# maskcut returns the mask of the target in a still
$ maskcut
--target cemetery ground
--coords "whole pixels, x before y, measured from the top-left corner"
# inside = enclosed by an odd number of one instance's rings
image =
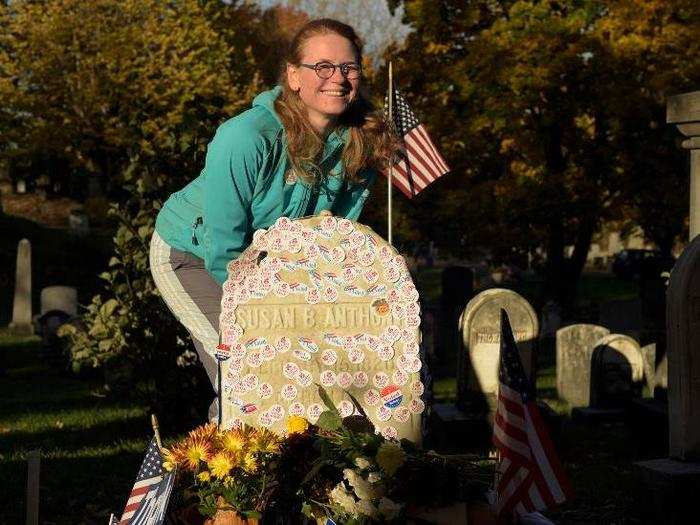
[[[99,377],[77,377],[40,358],[38,337],[20,338],[0,334],[0,435],[0,523],[21,523],[24,518],[24,497],[26,481],[26,457],[29,450],[42,450],[41,477],[41,522],[46,524],[105,523],[111,512],[121,512],[151,433],[146,407],[131,399],[118,399],[105,393]],[[538,383],[539,398],[546,400],[561,416],[560,430],[556,436],[559,454],[575,489],[576,500],[549,514],[557,523],[586,524],[620,524],[643,523],[636,495],[633,461],[665,454],[641,454],[631,430],[621,423],[586,426],[571,421],[567,405],[556,400],[554,355],[540,353]],[[616,281],[607,276],[586,276],[579,301],[582,308],[604,295],[626,296],[635,293],[634,283]],[[435,394],[438,402],[453,402],[456,392],[455,378],[444,374],[435,381]],[[168,428],[161,428],[166,442],[177,437],[168,434]]]

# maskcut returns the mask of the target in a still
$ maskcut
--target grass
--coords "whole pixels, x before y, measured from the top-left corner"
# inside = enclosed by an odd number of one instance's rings
[[[46,524],[105,523],[111,512],[121,512],[151,433],[145,409],[130,402],[107,398],[100,391],[100,384],[93,380],[76,378],[40,359],[40,341],[36,338],[22,338],[0,335],[0,395],[3,401],[0,407],[0,490],[0,523],[22,523],[25,514],[26,456],[30,450],[41,449],[40,522]]]
[[[111,512],[121,513],[151,433],[146,408],[134,402],[105,396],[99,381],[89,378],[77,378],[41,358],[39,340],[34,337],[15,337],[0,332],[0,468],[0,523],[22,523],[25,514],[26,458],[29,450],[40,449],[42,453],[41,473],[40,520],[45,524],[105,523]],[[561,429],[556,435],[558,451],[575,489],[576,499],[549,515],[559,524],[629,524],[642,523],[634,496],[635,479],[632,462],[642,459],[633,443],[635,438],[623,424],[610,424],[593,427],[577,425],[569,418],[570,408],[556,398],[554,359],[552,355],[542,355],[537,380],[538,395],[562,417]],[[636,294],[633,283],[619,282],[604,276],[585,276],[579,300],[584,305],[611,298],[624,298]],[[457,398],[455,377],[440,377],[435,379],[434,390],[436,402],[449,403]],[[439,272],[431,272],[420,288],[439,290]]]

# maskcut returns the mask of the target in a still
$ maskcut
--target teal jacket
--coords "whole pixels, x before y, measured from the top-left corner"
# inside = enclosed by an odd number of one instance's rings
[[[369,194],[369,187],[376,177],[376,171],[368,169],[361,173],[359,183],[351,184],[344,181],[344,169],[341,157],[347,130],[337,130],[328,135],[319,164],[322,176],[316,190],[302,181],[288,182],[284,176],[290,166],[284,128],[272,105],[282,89],[278,87],[256,96],[252,108],[221,124],[208,147],[204,169],[201,174],[184,188],[170,196],[159,213],[156,222],[156,230],[163,240],[176,249],[190,253],[204,260],[206,269],[220,284],[226,280],[228,262],[238,257],[250,243],[255,230],[269,227],[281,216],[296,218],[317,214],[324,210],[356,221]]]

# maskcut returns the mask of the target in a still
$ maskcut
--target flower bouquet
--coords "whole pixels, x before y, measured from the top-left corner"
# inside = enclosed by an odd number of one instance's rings
[[[378,523],[406,523],[423,512],[426,508],[447,506],[459,501],[481,501],[493,478],[492,465],[465,458],[450,458],[424,451],[408,440],[389,440],[378,433],[358,402],[351,394],[347,394],[355,406],[357,415],[342,418],[323,389],[319,386],[319,393],[326,406],[315,426],[293,421],[300,418],[290,418],[287,423],[304,429],[297,439],[309,441],[307,446],[316,452],[313,461],[307,464],[307,473],[299,487],[299,497],[303,500],[302,511],[308,516],[323,524],[328,519],[347,525]]]
[[[377,433],[358,402],[348,393],[358,413],[342,418],[323,387],[319,387],[319,394],[326,407],[314,426],[299,416],[288,417],[285,435],[278,436],[267,430],[247,427],[219,430],[211,423],[194,430],[183,440],[165,451],[165,467],[171,469],[177,466],[184,489],[185,501],[191,501],[199,514],[211,520],[206,524],[253,523],[263,515],[275,523],[300,523],[303,514],[310,520],[325,524],[329,519],[338,524],[357,525],[380,523],[407,523],[430,507],[445,507],[460,501],[481,501],[493,478],[492,466],[476,460],[449,458],[421,450],[408,440],[390,440]],[[232,517],[240,521],[223,521]]]
[[[166,470],[178,469],[179,485],[183,487],[184,500],[188,503],[183,514],[192,514],[193,506],[202,517],[208,518],[205,525],[256,524],[267,504],[270,487],[274,485],[276,459],[279,455],[281,438],[267,430],[248,427],[220,431],[215,424],[210,423],[192,430],[185,439],[164,450],[164,466]]]

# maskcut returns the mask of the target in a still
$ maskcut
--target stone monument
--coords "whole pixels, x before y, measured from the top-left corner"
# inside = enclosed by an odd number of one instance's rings
[[[622,334],[612,334],[605,336],[596,343],[591,359],[591,373],[590,406],[594,408],[623,408],[626,402],[632,399],[641,397],[642,386],[644,378],[644,361],[638,342],[630,337]]]
[[[223,396],[222,415],[224,427],[244,423],[283,431],[287,416],[298,415],[315,422],[325,407],[319,395],[318,385],[322,385],[343,417],[358,413],[350,393],[385,437],[420,441],[421,415],[425,407],[421,398],[424,388],[420,378],[420,312],[417,292],[401,255],[369,228],[346,219],[326,215],[297,220],[281,218],[267,230],[256,230],[251,246],[236,260],[230,263],[222,300],[221,340],[216,356],[222,360],[221,376]]]
[[[591,360],[596,343],[602,338],[609,334],[609,330],[602,326],[591,324],[575,324],[557,330],[556,337],[556,385],[559,398],[568,402],[571,407],[588,406],[590,402]]]
[[[58,311],[63,312],[71,316],[76,316],[78,303],[77,296],[77,291],[75,287],[61,286],[50,286],[42,289],[40,295],[40,314],[44,315],[52,311]]]
[[[16,272],[14,296],[12,319],[9,328],[12,332],[20,334],[33,334],[32,317],[32,276],[31,253],[31,245],[30,241],[26,239],[22,239],[18,244],[16,264]]]
[[[472,412],[493,412],[498,384],[498,369],[500,350],[500,311],[503,307],[508,313],[526,373],[533,381],[535,376],[536,343],[538,336],[538,319],[531,305],[522,297],[513,290],[494,288],[479,293],[468,303],[460,319],[460,326],[463,346],[460,355],[457,373],[458,383],[458,404],[461,409]]]
[[[669,437],[669,457],[637,463],[646,491],[642,498],[650,508],[650,517],[658,523],[679,524],[688,522],[688,517],[697,514],[696,498],[700,491],[700,236],[700,127],[700,91],[669,97],[667,105],[667,122],[674,124],[687,137],[682,146],[690,151],[690,242],[677,262],[672,272],[667,293],[667,334]]]

